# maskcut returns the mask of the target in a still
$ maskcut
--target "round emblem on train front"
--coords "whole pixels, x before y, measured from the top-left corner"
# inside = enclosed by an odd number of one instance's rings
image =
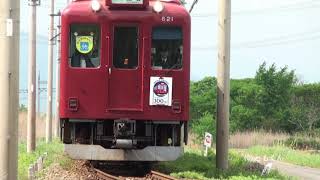
[[[93,37],[91,36],[77,36],[76,39],[76,48],[80,53],[84,54],[88,54],[93,48]]]
[[[169,87],[167,83],[163,81],[159,81],[155,83],[153,90],[154,94],[160,97],[162,97],[168,94],[169,90]]]

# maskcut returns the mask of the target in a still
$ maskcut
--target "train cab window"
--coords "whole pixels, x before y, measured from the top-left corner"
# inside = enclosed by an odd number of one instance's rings
[[[100,66],[100,30],[98,25],[85,25],[73,24],[75,25],[71,25],[70,36],[69,63],[71,67],[88,68],[95,68]]]
[[[127,27],[119,26],[121,27],[115,27],[114,30],[114,36],[113,63],[114,67],[122,69],[133,69],[137,68],[138,64],[138,28],[133,26]]]
[[[152,32],[152,36],[151,59],[151,64],[153,69],[181,69],[182,67],[183,42],[182,29],[179,27],[155,27]]]

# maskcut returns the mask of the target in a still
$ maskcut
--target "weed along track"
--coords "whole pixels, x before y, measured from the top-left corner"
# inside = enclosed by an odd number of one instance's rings
[[[123,164],[125,163],[117,164],[99,163],[95,163],[93,164],[95,165],[91,164],[92,171],[96,173],[95,179],[100,180],[175,180],[177,179],[173,177],[159,172],[150,170],[150,166],[149,165],[135,164]]]

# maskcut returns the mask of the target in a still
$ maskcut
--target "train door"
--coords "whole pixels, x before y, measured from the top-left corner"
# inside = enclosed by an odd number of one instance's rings
[[[110,45],[112,56],[110,59],[108,70],[109,78],[108,89],[108,110],[138,111],[142,111],[142,82],[142,60],[141,56],[142,52],[140,35],[141,31],[138,25],[123,25],[115,24],[111,32],[113,32]]]

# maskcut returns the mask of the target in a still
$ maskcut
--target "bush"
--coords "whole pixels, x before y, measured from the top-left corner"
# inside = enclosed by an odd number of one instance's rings
[[[216,122],[214,118],[213,119],[213,115],[207,112],[199,119],[199,120],[194,122],[192,125],[192,132],[196,134],[198,140],[202,140],[204,136],[205,132],[207,132],[211,133],[213,137],[215,137],[216,133]],[[213,138],[214,141],[215,138]]]
[[[320,142],[318,140],[306,137],[291,137],[284,142],[285,145],[290,147],[294,149],[304,150],[308,150],[312,149],[316,150],[320,150]]]

